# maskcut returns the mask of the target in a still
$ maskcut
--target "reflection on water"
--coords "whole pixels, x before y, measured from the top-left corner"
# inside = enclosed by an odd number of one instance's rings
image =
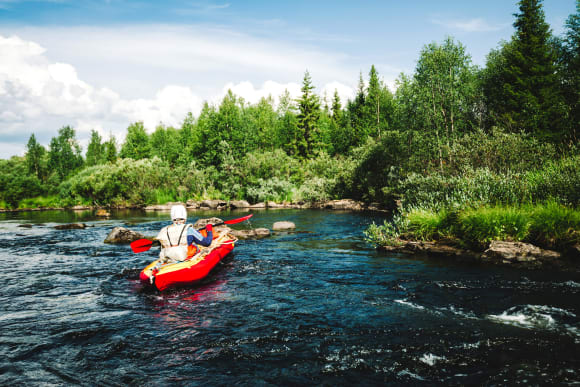
[[[275,233],[269,239],[240,241],[230,255],[200,284],[161,294],[141,286],[138,272],[156,256],[156,250],[134,255],[126,245],[106,245],[102,243],[111,228],[122,225],[151,236],[167,223],[168,213],[156,212],[113,211],[110,219],[97,219],[92,212],[40,212],[0,214],[0,256],[4,279],[0,294],[0,385],[35,384],[162,385],[297,384],[301,385],[450,384],[579,384],[580,322],[580,275],[573,273],[525,272],[495,267],[485,267],[378,252],[362,241],[362,230],[372,222],[382,222],[381,214],[337,212],[276,210],[256,212],[250,226],[270,228],[276,220],[290,220],[298,226],[295,232]],[[55,224],[81,222],[91,226],[83,230],[55,231]],[[216,216],[227,219],[246,213],[198,212],[189,218]],[[236,228],[251,227],[240,223]]]

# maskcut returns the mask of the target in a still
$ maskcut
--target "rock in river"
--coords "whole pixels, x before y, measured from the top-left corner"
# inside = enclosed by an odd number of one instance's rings
[[[64,224],[55,226],[54,228],[60,230],[82,229],[83,229],[89,226],[83,223],[74,223],[72,224]]]
[[[104,241],[106,243],[130,243],[136,240],[145,238],[144,234],[127,229],[123,227],[115,227],[108,235]]]
[[[289,221],[280,221],[274,223],[272,229],[275,231],[281,231],[295,229],[296,227],[294,223]]]
[[[239,239],[259,239],[270,236],[270,230],[266,228],[255,228],[257,229],[243,230],[232,230],[231,233]]]

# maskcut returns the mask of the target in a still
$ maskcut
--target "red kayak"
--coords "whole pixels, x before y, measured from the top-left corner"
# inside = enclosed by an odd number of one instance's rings
[[[225,236],[218,238],[214,238],[212,245],[206,248],[202,248],[200,252],[187,260],[181,262],[162,264],[158,266],[159,260],[154,261],[142,270],[140,274],[140,278],[143,283],[154,287],[161,291],[173,287],[187,285],[194,283],[206,277],[213,268],[227,255],[233,250],[235,241],[234,239]]]

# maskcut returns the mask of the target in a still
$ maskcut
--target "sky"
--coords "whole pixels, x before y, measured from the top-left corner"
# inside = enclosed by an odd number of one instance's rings
[[[72,125],[84,152],[92,130],[97,130],[105,141],[112,135],[121,145],[128,125],[141,120],[150,133],[160,124],[179,127],[189,111],[197,116],[205,100],[217,106],[229,88],[250,103],[257,103],[261,97],[272,96],[275,100],[287,90],[298,97],[305,71],[309,71],[318,94],[330,100],[336,89],[343,102],[353,97],[361,74],[367,79],[371,65],[375,65],[381,79],[394,91],[400,73],[412,74],[423,45],[453,37],[464,45],[476,65],[483,66],[488,53],[513,35],[513,14],[518,11],[517,0],[468,1],[464,0],[360,0],[356,1],[324,0],[267,1],[203,0],[130,1],[126,0],[0,0],[0,158],[6,159],[14,155],[24,155],[31,133],[46,147],[62,126]],[[556,35],[563,34],[565,21],[576,9],[576,0],[544,0],[543,5],[547,21]]]

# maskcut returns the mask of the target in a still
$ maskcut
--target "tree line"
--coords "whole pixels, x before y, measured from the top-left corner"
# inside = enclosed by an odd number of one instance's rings
[[[190,112],[178,128],[160,125],[149,135],[141,122],[131,123],[121,145],[111,136],[106,142],[94,129],[84,157],[71,126],[62,127],[46,149],[31,134],[25,157],[2,160],[0,198],[6,207],[23,206],[22,199],[53,196],[57,202],[99,204],[140,204],[164,200],[214,196],[224,198],[313,200],[334,197],[349,197],[391,205],[394,201],[409,196],[405,186],[413,176],[452,178],[469,175],[473,170],[487,168],[494,173],[516,172],[544,167],[547,156],[572,157],[578,154],[578,130],[580,119],[580,0],[576,0],[576,12],[568,17],[563,36],[554,36],[546,22],[541,0],[521,0],[514,21],[515,34],[489,53],[485,67],[474,66],[465,46],[451,37],[425,45],[421,51],[413,74],[400,74],[394,93],[385,85],[375,67],[371,66],[366,79],[361,72],[356,94],[352,100],[341,101],[336,90],[332,97],[317,95],[309,71],[304,72],[300,97],[294,100],[286,90],[277,105],[270,96],[253,105],[229,91],[218,106],[206,102],[196,118]],[[135,179],[120,176],[119,165],[136,173],[138,178],[152,181],[149,185],[125,186]],[[153,195],[142,192],[136,196],[129,189],[153,190]]]

